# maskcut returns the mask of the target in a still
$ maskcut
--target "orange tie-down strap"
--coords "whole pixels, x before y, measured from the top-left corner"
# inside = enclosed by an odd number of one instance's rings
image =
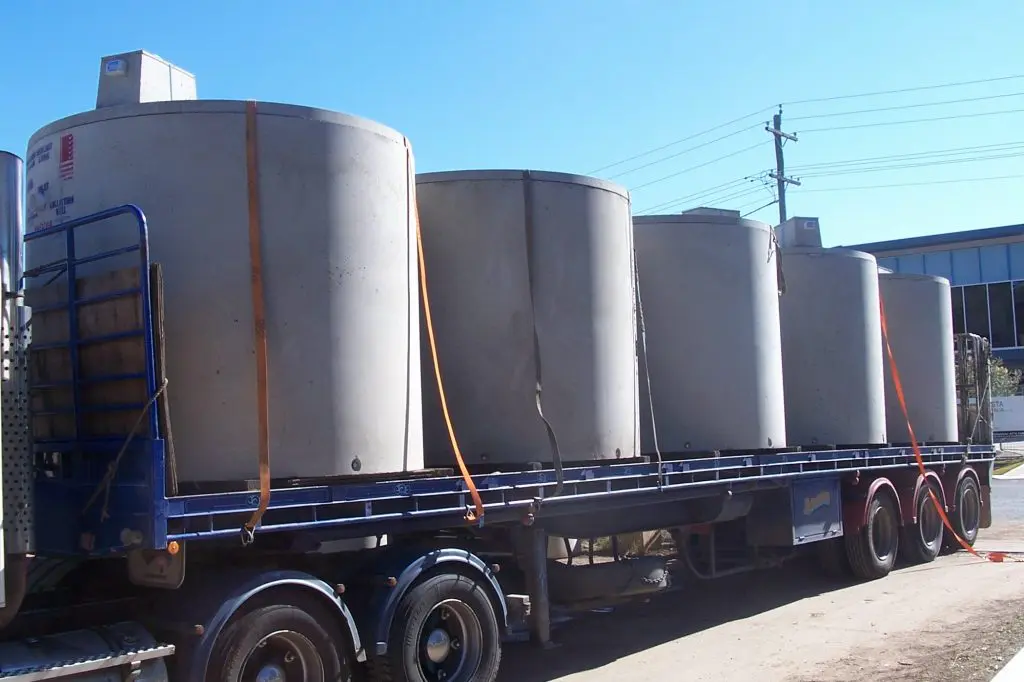
[[[895,389],[907,427],[916,461],[921,475],[925,475],[926,471],[919,445],[911,425],[904,392],[894,355],[889,340],[884,302],[880,299],[881,324],[883,339]],[[1018,562],[1022,561],[1003,552],[978,552],[955,531],[941,503],[930,486],[927,486],[929,496],[939,515],[945,527],[961,546],[965,550],[977,558],[999,563],[1006,561]]]
[[[440,404],[450,440],[461,475],[470,493],[474,506],[474,510],[467,510],[466,520],[471,523],[478,523],[482,525],[485,512],[482,499],[465,462],[457,441],[444,390],[430,307],[419,211],[414,192],[415,185],[411,149],[407,139],[405,145],[407,161],[407,198],[416,223],[415,230],[417,246],[419,278],[427,333]]]

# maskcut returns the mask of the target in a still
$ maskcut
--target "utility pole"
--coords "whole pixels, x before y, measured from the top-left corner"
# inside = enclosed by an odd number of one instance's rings
[[[783,149],[783,139],[798,142],[797,135],[786,133],[781,130],[782,124],[782,108],[780,104],[778,115],[774,115],[772,125],[766,126],[765,130],[774,136],[774,141],[776,161],[776,170],[768,173],[769,177],[775,179],[777,183],[777,188],[780,224],[786,221],[787,215],[785,192],[787,185],[801,186],[799,181],[785,176],[785,171]]]

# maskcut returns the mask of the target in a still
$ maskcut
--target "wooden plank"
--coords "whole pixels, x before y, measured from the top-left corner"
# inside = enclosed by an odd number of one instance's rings
[[[127,437],[149,397],[144,379],[98,380],[102,377],[141,373],[146,369],[145,341],[142,335],[100,340],[107,336],[138,331],[143,328],[142,300],[138,292],[123,293],[140,286],[139,268],[135,267],[107,272],[79,279],[76,283],[76,295],[79,300],[100,297],[102,299],[78,305],[78,337],[87,342],[78,348],[78,368],[80,380],[80,404],[83,408],[81,423],[82,437]],[[73,399],[71,354],[68,348],[34,349],[30,347],[31,404],[33,409],[32,432],[36,439],[73,439],[75,435],[74,417],[70,414],[41,414],[37,413],[72,407]],[[34,308],[59,304],[66,307],[43,311],[32,311],[32,346],[67,342],[69,338],[68,295],[66,278],[42,287],[32,288],[26,292],[27,303]],[[148,423],[144,422],[135,435],[149,437]],[[114,407],[119,405],[132,406],[121,409],[88,409]],[[62,384],[45,388],[40,384]]]

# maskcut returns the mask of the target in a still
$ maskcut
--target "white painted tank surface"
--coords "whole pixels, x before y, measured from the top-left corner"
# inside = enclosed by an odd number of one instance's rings
[[[633,218],[638,276],[646,330],[647,357],[658,444],[662,452],[757,449],[786,446],[786,436],[777,272],[771,226],[729,215],[678,214],[657,216],[637,216]],[[646,380],[641,379],[641,417],[644,453],[654,452]]]
[[[928,275],[879,272],[880,293],[885,307],[888,336],[904,392],[911,425],[919,442],[948,443],[958,441],[954,340],[950,283],[947,279]],[[896,393],[888,357],[883,357],[885,372],[885,394],[887,433],[891,442],[902,444],[911,442],[906,421]]]
[[[536,385],[540,377],[544,414],[554,428],[563,462],[635,457],[639,446],[635,341],[635,296],[630,206],[627,192],[619,186],[591,178],[556,173],[495,170],[420,174],[416,179],[430,299],[445,392],[459,443],[468,463],[550,462],[554,455],[536,405]],[[424,421],[426,461],[429,466],[451,466],[453,460],[429,358],[424,360]]]
[[[870,254],[845,249],[793,248],[782,251],[782,264],[786,289],[781,299],[781,317],[787,436],[788,445],[865,445],[886,443],[884,374],[879,339],[881,333],[877,263]]]
[[[391,472],[422,468],[419,321],[412,158],[403,135],[374,122],[328,111],[280,104],[257,104],[260,208],[268,342],[272,475],[308,477]],[[257,407],[248,227],[245,102],[200,100],[123,105],[84,113],[51,124],[32,136],[28,158],[28,231],[126,203],[138,204],[149,219],[151,258],[164,266],[168,391],[179,477],[183,481],[251,479],[258,474]],[[130,242],[128,220],[79,230],[80,256]],[[64,253],[53,239],[28,244],[28,267]]]

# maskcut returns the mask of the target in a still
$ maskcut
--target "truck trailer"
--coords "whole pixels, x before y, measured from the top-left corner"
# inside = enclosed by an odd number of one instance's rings
[[[249,259],[241,266],[252,293],[251,325],[241,324],[253,349],[219,361],[255,365],[250,396],[224,409],[259,412],[255,433],[225,437],[196,438],[192,426],[210,415],[169,399],[173,361],[207,351],[168,331],[180,311],[167,303],[188,287],[150,246],[157,222],[195,199],[173,183],[153,188],[146,165],[132,166],[139,189],[98,185],[82,152],[111,154],[110,164],[128,163],[132,152],[110,137],[91,142],[83,127],[103,128],[111,117],[143,105],[151,117],[191,111],[196,89],[188,74],[144,52],[103,58],[97,109],[40,130],[24,156],[0,152],[3,299],[2,452],[4,528],[0,589],[0,680],[203,681],[337,680],[491,682],[498,677],[503,643],[528,637],[540,646],[551,645],[553,614],[575,613],[691,586],[697,581],[769,567],[812,553],[825,571],[854,580],[883,579],[899,557],[914,563],[932,562],[943,550],[968,548],[991,521],[992,438],[986,339],[959,334],[949,361],[955,377],[956,440],[909,442],[787,444],[774,447],[672,451],[656,446],[622,456],[586,461],[560,452],[537,378],[535,419],[553,443],[548,458],[525,452],[521,463],[491,462],[458,449],[459,413],[442,412],[454,452],[450,465],[375,472],[373,451],[344,456],[346,471],[310,476],[291,465],[318,447],[299,427],[269,455],[274,416],[290,409],[274,400],[275,326],[266,320],[264,284],[281,272],[262,265],[259,183],[223,176],[225,198],[238,190],[248,208]],[[444,395],[426,280],[432,262],[424,257],[415,207],[410,276],[424,296],[409,331],[427,371]],[[215,104],[242,123],[210,142],[208,164],[216,165],[221,143],[238,146],[252,171],[258,162],[256,111],[275,113],[274,104]],[[672,537],[674,555],[628,551],[619,538],[650,530]],[[242,452],[254,475],[225,480],[218,473],[231,452]],[[208,249],[192,248],[187,258],[220,262],[216,236]],[[636,346],[644,353],[643,303],[637,295]],[[290,145],[296,168],[322,151]],[[159,211],[123,195],[138,191],[161,202]],[[383,393],[356,397],[378,406],[391,397]],[[188,131],[159,132],[186,146]],[[130,139],[144,147],[158,143],[140,132]],[[291,306],[314,305],[317,291]],[[192,334],[206,334],[198,312]],[[423,437],[414,427],[394,439]],[[216,222],[221,207],[203,207]],[[319,377],[297,373],[312,388]],[[317,462],[342,458],[319,452]]]

